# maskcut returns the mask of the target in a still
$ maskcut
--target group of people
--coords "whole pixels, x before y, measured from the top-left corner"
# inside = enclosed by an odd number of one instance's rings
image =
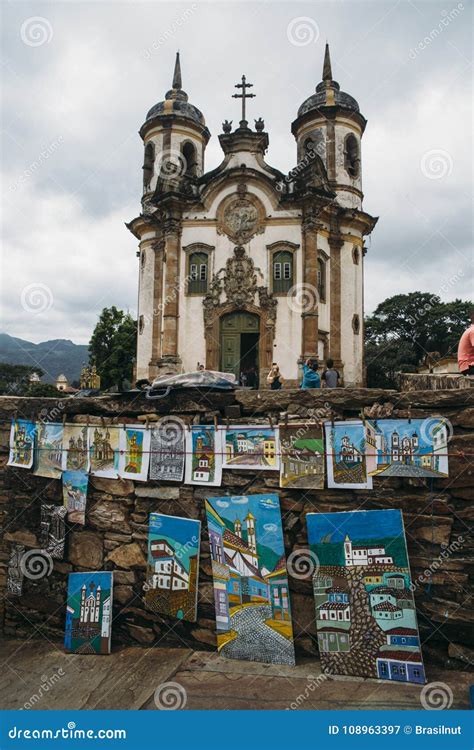
[[[332,359],[327,359],[325,368],[320,375],[318,371],[319,369],[319,362],[314,358],[309,358],[303,365],[303,376],[300,384],[300,388],[305,389],[317,389],[322,387],[331,388],[339,387],[340,381],[340,375],[337,369],[334,368],[334,363]],[[267,377],[267,382],[272,390],[278,390],[283,387],[284,381],[277,363],[273,363],[271,368]]]

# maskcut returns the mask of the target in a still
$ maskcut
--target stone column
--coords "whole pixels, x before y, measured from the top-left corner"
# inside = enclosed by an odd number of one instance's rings
[[[165,244],[164,240],[158,240],[152,247],[154,253],[153,266],[153,275],[154,279],[153,292],[152,333],[152,350],[150,362],[150,376],[154,378],[157,374],[157,367],[161,354],[162,343],[161,338],[162,322],[163,304],[162,300],[163,296],[163,271],[164,267],[163,262]]]
[[[335,367],[342,372],[343,365],[341,357],[341,328],[342,324],[341,315],[341,249],[344,242],[338,233],[329,235],[328,241],[330,248],[330,326],[329,355],[334,361]]]
[[[304,302],[302,316],[302,358],[303,362],[309,357],[318,357],[319,322],[318,307],[317,259],[318,261],[317,231],[321,224],[315,220],[314,209],[306,209],[303,216],[303,286],[301,298]]]
[[[178,351],[178,329],[180,282],[180,248],[181,226],[179,219],[167,216],[164,220],[164,265],[165,279],[162,306],[163,311],[162,320],[162,335],[160,367],[179,372],[181,361]]]

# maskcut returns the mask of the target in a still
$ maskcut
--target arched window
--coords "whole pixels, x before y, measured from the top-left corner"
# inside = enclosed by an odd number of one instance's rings
[[[154,171],[155,151],[154,144],[150,141],[145,147],[143,170],[143,187],[145,192],[149,191]]]
[[[273,255],[272,264],[272,277],[273,281],[272,288],[274,293],[287,293],[293,285],[293,253],[285,250],[275,251]]]
[[[318,293],[320,301],[325,302],[326,298],[326,263],[322,258],[318,258],[317,265],[317,283]]]
[[[360,257],[360,253],[359,248],[355,245],[354,244],[352,251],[352,256],[353,262],[355,265],[359,265]]]
[[[346,170],[351,177],[355,178],[359,176],[360,162],[359,145],[356,137],[352,134],[347,135],[345,140],[344,157],[344,165]]]
[[[189,265],[187,290],[189,294],[206,294],[208,287],[208,280],[209,258],[207,252],[194,252],[189,255]]]
[[[187,140],[182,147],[182,153],[184,162],[183,167],[184,174],[189,177],[197,176],[197,152],[194,144]]]

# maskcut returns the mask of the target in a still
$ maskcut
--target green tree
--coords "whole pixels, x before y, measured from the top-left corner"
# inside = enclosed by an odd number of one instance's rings
[[[459,339],[462,333],[469,326],[469,313],[472,306],[472,302],[459,300],[443,303],[439,296],[417,291],[407,294],[401,294],[388,298],[378,306],[372,315],[365,319],[365,351],[367,370],[367,379],[369,387],[396,387],[395,374],[400,371],[415,371],[417,366],[429,352],[437,352],[441,357],[456,352]]]
[[[31,385],[30,378],[36,372],[40,378],[44,373],[42,370],[35,366],[16,364],[2,363],[0,365],[0,394],[5,395],[18,395],[20,396],[27,395],[27,392]]]
[[[93,332],[89,345],[89,357],[91,365],[95,365],[101,378],[101,389],[107,389],[116,386],[120,391],[132,381],[133,371],[133,362],[135,357],[137,328],[136,323],[130,315],[113,306],[103,309]]]

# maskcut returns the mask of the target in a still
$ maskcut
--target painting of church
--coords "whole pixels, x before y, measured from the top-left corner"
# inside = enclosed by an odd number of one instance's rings
[[[10,444],[8,465],[23,468],[32,468],[34,457],[34,447],[36,428],[35,423],[28,420],[14,419],[12,421],[10,433]]]
[[[442,419],[431,418],[424,420],[420,419],[402,420],[393,419],[381,420],[366,420],[366,444],[368,471],[371,476],[445,477],[449,475],[448,464],[448,434],[446,422]]]
[[[223,468],[233,468],[259,470],[279,470],[280,465],[279,432],[278,428],[269,428],[258,426],[243,425],[228,427],[225,434],[225,457]]]
[[[108,478],[118,478],[119,445],[120,429],[116,426],[95,426],[89,428],[90,456],[90,470],[91,474]]]
[[[410,574],[402,516],[399,510],[376,510],[332,513],[307,513],[308,538],[311,550],[319,560],[319,569],[313,578],[317,630],[322,670],[328,674],[351,675],[401,681],[424,683],[425,679]]]
[[[59,423],[37,423],[36,428],[37,438],[35,452],[35,466],[34,475],[56,479],[61,478],[63,435],[63,425]]]
[[[63,448],[62,469],[65,470],[79,471],[79,470],[88,472],[90,467],[89,454],[89,431],[86,425],[65,424],[63,432]]]
[[[200,535],[201,522],[194,519],[151,513],[149,519],[148,554],[145,602],[149,609],[159,614],[175,617],[182,620],[197,621],[197,605]]]
[[[155,480],[159,480],[181,482],[183,481],[185,462],[185,438],[183,426],[179,420],[171,417],[169,423],[165,420],[151,430],[151,438],[149,478]]]
[[[300,381],[302,362],[312,355],[321,361],[331,355],[345,385],[362,385],[364,378],[363,330],[364,270],[367,239],[378,221],[363,208],[361,147],[366,121],[356,100],[333,79],[329,48],[325,50],[320,79],[298,107],[290,129],[294,138],[293,167],[287,174],[266,161],[270,138],[260,113],[235,112],[238,105],[249,108],[263,81],[248,82],[244,77],[227,93],[219,84],[211,95],[219,98],[224,118],[218,139],[223,161],[211,170],[206,162],[211,135],[202,112],[189,99],[178,53],[165,97],[151,106],[139,131],[143,144],[143,161],[137,168],[143,176],[141,206],[127,226],[139,245],[136,378],[153,379],[163,373],[195,370],[198,361],[208,370],[226,371],[266,387],[266,377],[274,360],[280,363],[285,382],[294,386]],[[299,300],[298,289],[310,289],[306,300]],[[294,356],[288,356],[288,342],[294,346]]]
[[[113,573],[104,571],[73,573],[69,574],[65,628],[65,649],[68,653],[91,654],[109,654],[111,645]]]
[[[151,430],[142,426],[128,425],[123,427],[119,432],[119,451],[118,474],[121,477],[141,481],[146,481],[148,477],[148,472],[150,456]]]
[[[212,566],[218,651],[222,655],[230,658],[278,664],[294,664],[294,652],[289,589],[283,539],[279,501],[276,495],[235,496],[215,497],[206,499],[206,510]]]
[[[281,457],[280,470],[280,488],[320,489],[324,488],[325,465],[324,448],[324,439],[321,427],[312,425],[296,424],[287,425],[283,423],[279,428]]]
[[[89,478],[87,473],[82,471],[64,471],[62,474],[63,496],[63,503],[67,511],[67,515],[69,523],[85,525],[85,518],[88,484]]]
[[[372,480],[367,473],[366,438],[364,423],[360,420],[335,421],[325,421],[326,454],[328,487],[336,487],[352,489],[370,489],[372,485]]]
[[[224,430],[211,426],[193,426],[186,433],[186,454],[187,458],[185,466],[185,483],[190,484],[216,486],[220,486],[222,478],[222,473],[224,442]]]

